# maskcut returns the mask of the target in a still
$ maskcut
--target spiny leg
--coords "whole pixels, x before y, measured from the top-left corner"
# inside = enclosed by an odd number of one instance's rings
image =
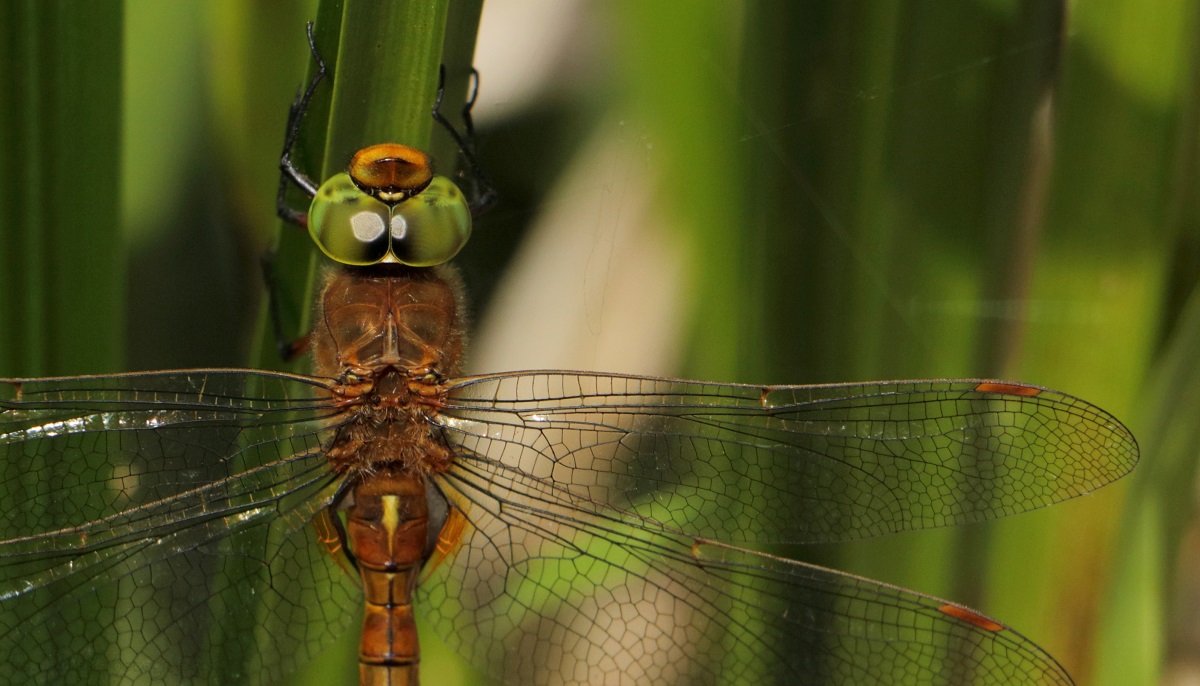
[[[319,185],[296,167],[291,157],[306,112],[317,87],[328,73],[328,69],[315,43],[313,22],[309,22],[306,27],[308,42],[316,69],[307,86],[300,89],[290,106],[286,129],[284,145],[280,160],[280,181],[276,201],[277,215],[286,222],[301,228],[308,228],[307,211],[291,207],[286,200],[289,183],[295,185],[310,198],[315,196]],[[309,333],[294,339],[288,336],[283,323],[282,286],[275,267],[276,252],[272,249],[262,256],[260,263],[268,298],[268,311],[279,355],[286,363],[293,360],[308,350],[310,338]]]
[[[316,45],[313,30],[313,22],[308,22],[307,27],[307,34],[310,50],[317,68],[307,87],[298,92],[290,107],[283,150],[281,154],[280,163],[281,176],[277,198],[277,214],[285,221],[303,228],[307,228],[307,212],[290,207],[287,203],[286,196],[289,181],[293,183],[311,199],[316,195],[318,185],[296,167],[291,158],[291,153],[300,132],[303,119],[316,88],[328,73],[327,67]]]
[[[473,66],[470,71],[471,85],[469,95],[461,111],[461,116],[463,123],[463,133],[458,132],[440,111],[443,99],[446,75],[444,64],[439,70],[439,83],[432,114],[434,120],[446,130],[455,142],[466,164],[464,175],[470,182],[469,205],[472,217],[477,217],[491,207],[498,198],[498,194],[483,172],[478,162],[476,146],[476,137],[471,113],[477,99],[480,80],[479,73]]]

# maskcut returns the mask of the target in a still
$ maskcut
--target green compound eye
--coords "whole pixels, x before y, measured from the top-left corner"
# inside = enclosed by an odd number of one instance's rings
[[[445,177],[434,177],[428,186],[415,195],[392,206],[372,197],[358,188],[348,174],[342,173],[331,178],[319,188],[309,210],[309,229],[311,237],[325,254],[339,263],[356,266],[364,266],[379,263],[399,263],[416,267],[434,266],[449,261],[460,251],[470,237],[471,219],[468,205],[461,191]]]
[[[309,231],[312,238],[323,252],[332,259],[343,264],[359,266],[374,264],[385,260],[390,252],[388,229],[390,210],[386,204],[366,194],[355,185],[347,173],[339,173],[321,185],[310,206],[308,220]]]
[[[469,238],[471,230],[471,217],[467,202],[462,192],[447,178],[438,176],[433,178],[428,187],[416,195],[394,207],[391,222],[392,250],[401,263],[412,266],[432,266],[449,261],[461,250]]]

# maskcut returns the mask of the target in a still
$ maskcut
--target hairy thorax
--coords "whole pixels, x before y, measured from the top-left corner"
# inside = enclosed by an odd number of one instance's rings
[[[384,469],[415,473],[445,470],[451,455],[430,421],[442,406],[445,380],[457,375],[465,343],[462,322],[462,288],[456,271],[450,267],[419,269],[376,265],[369,269],[342,268],[329,272],[317,307],[312,346],[316,374],[335,379],[333,393],[349,411],[347,420],[330,450],[329,458],[337,470],[378,471]]]

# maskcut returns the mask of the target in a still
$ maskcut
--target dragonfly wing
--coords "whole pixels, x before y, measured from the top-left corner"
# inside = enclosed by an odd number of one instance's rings
[[[1138,460],[1137,446],[1130,432],[1109,413],[1072,396],[1032,386],[999,382],[951,380],[805,386],[753,386],[573,372],[529,372],[468,378],[457,383],[441,421],[449,441],[581,497],[630,511],[691,535],[731,542],[769,541],[824,542],[854,539],[905,530],[954,525],[1014,514],[1087,493],[1127,474]]]
[[[591,501],[497,462],[466,454],[437,483],[465,519],[457,539],[444,537],[418,591],[420,609],[446,641],[477,664],[513,684],[618,684],[779,683],[821,685],[947,684],[1071,684],[1070,678],[1048,654],[1016,632],[971,610],[938,599],[831,570],[691,537],[656,523]]]
[[[276,678],[330,640],[351,618],[357,591],[330,556],[323,554],[310,521],[336,491],[336,478],[326,467],[322,450],[338,421],[322,383],[302,377],[237,370],[197,370],[108,376],[6,381],[0,383],[0,640],[0,673],[24,676],[20,683],[258,683]]]

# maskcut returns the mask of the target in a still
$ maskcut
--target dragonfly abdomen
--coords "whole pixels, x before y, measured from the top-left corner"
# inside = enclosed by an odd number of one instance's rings
[[[360,681],[361,685],[414,686],[418,683],[419,648],[412,599],[418,576],[427,554],[429,519],[425,481],[421,475],[407,470],[385,467],[365,478],[353,489],[353,502],[347,515],[347,534],[361,577],[365,598],[365,612],[360,650]]]

